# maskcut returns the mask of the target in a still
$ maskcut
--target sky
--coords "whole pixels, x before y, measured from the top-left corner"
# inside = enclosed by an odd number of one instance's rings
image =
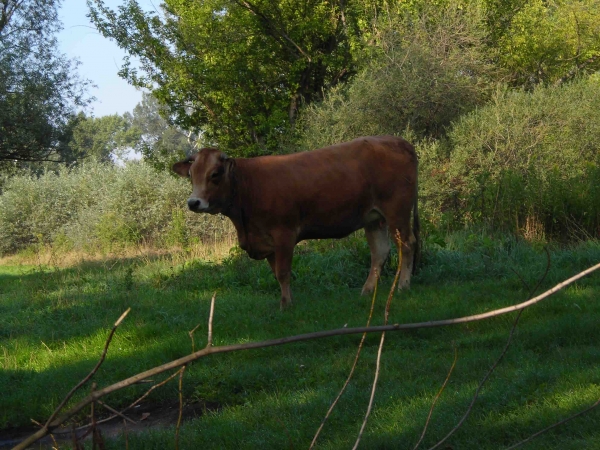
[[[91,104],[93,116],[98,117],[117,113],[122,114],[127,111],[131,112],[142,97],[142,92],[133,87],[117,75],[125,53],[112,41],[104,37],[95,29],[86,16],[88,10],[85,0],[63,0],[59,14],[63,24],[63,29],[58,36],[61,51],[71,59],[75,58],[81,62],[78,71],[82,78],[91,80],[97,87],[90,89],[89,93],[98,99]],[[115,10],[124,0],[105,0],[105,4]],[[142,7],[154,10],[153,2],[149,0],[138,0]],[[155,0],[154,4],[158,8],[161,0]]]

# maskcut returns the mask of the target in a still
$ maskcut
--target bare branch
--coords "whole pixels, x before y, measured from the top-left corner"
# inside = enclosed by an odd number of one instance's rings
[[[87,396],[69,410],[15,446],[13,450],[23,450],[47,434],[53,429],[72,417],[92,402],[104,396],[146,379],[187,364],[200,358],[214,354],[268,347],[281,345],[333,336],[388,331],[410,330],[424,328],[431,328],[473,322],[521,310],[539,302],[589,274],[600,269],[599,263],[558,284],[545,292],[527,301],[514,305],[480,314],[451,319],[414,323],[367,327],[345,328],[315,332],[264,341],[204,348],[196,352],[137,374],[101,389]]]
[[[348,385],[352,377],[356,367],[367,333],[365,332],[362,336],[354,361],[349,374],[342,388],[335,399],[332,403],[324,418],[311,443],[309,450],[313,449],[315,445],[319,435],[331,413]],[[377,294],[379,276],[376,272],[376,281],[369,315],[366,326],[368,327],[371,321],[374,308],[375,301]]]
[[[103,402],[99,400],[96,402],[98,403],[111,412],[117,416],[119,416],[125,420],[126,421],[128,421],[133,424],[138,424],[135,421],[116,410]],[[100,423],[102,422],[96,422],[96,425]]]
[[[119,412],[122,414],[132,408],[141,402],[145,398],[154,390],[162,386],[178,375],[184,369],[182,368],[175,372],[164,380],[152,386],[140,397],[124,409]],[[95,423],[100,424],[108,422],[118,416],[118,414],[114,414],[106,418],[98,421]],[[91,427],[91,423],[84,425],[79,427],[74,430],[77,431]],[[59,432],[53,431],[52,434],[57,434],[70,433],[70,431],[66,432]],[[138,383],[146,382],[146,380],[142,380]]]
[[[430,408],[424,427],[423,431],[419,439],[412,450],[417,450],[425,435],[435,406],[439,398],[443,392],[446,386],[455,367],[457,360],[457,349],[455,346],[454,351],[454,359],[451,367],[448,373],[446,378],[437,394],[434,399]]]
[[[118,319],[113,326],[105,343],[103,352],[98,362],[91,372],[72,389],[63,400],[50,417],[42,429],[47,431],[51,430],[50,424],[64,406],[78,389],[86,383],[97,371],[105,359],[107,352],[113,336],[117,328],[125,318],[132,308],[128,308]]]
[[[380,370],[380,365],[382,350],[385,338],[385,331],[382,333],[376,361],[376,367],[374,379],[370,398],[367,410],[356,441],[353,450],[357,449],[359,444],[372,408],[375,393]],[[384,319],[384,325],[387,325],[391,303],[402,268],[402,253],[401,251],[402,243],[398,229],[396,231],[396,238],[398,245],[398,256],[399,258],[398,265],[394,279],[388,295],[388,298],[386,304]]]
[[[192,353],[196,352],[195,351],[195,347],[194,334],[196,330],[200,327],[200,324],[197,324],[192,330],[188,332],[188,334],[191,340],[192,346]]]

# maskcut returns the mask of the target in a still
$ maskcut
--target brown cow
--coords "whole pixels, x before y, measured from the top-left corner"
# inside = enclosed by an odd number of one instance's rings
[[[312,151],[286,155],[249,158],[230,158],[216,148],[204,148],[186,160],[174,164],[173,170],[180,175],[191,178],[193,191],[187,203],[191,211],[213,214],[220,213],[230,218],[236,228],[240,246],[253,259],[267,259],[281,287],[281,308],[291,303],[290,279],[293,251],[296,244],[304,239],[341,238],[364,227],[371,254],[371,269],[363,288],[363,294],[371,292],[390,250],[389,235],[395,236],[396,230],[400,232],[401,240],[402,264],[399,288],[408,287],[414,262],[419,252],[419,224],[417,204],[417,158],[413,146],[401,138],[389,136],[359,138],[352,141]],[[410,215],[414,208],[413,231],[411,231]]]

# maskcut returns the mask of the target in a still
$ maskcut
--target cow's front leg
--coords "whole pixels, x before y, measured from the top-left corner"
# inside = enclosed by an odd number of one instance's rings
[[[281,291],[281,295],[280,306],[282,310],[292,304],[292,298],[290,285],[293,254],[295,243],[294,237],[286,233],[278,235],[274,237],[275,243],[275,252],[267,257],[267,259],[280,285]]]

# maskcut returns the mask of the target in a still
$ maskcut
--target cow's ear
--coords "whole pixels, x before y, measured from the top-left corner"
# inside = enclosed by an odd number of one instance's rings
[[[188,160],[178,162],[176,163],[172,166],[172,170],[177,174],[183,177],[189,177],[190,175],[190,170],[193,160],[194,159],[186,159]]]

